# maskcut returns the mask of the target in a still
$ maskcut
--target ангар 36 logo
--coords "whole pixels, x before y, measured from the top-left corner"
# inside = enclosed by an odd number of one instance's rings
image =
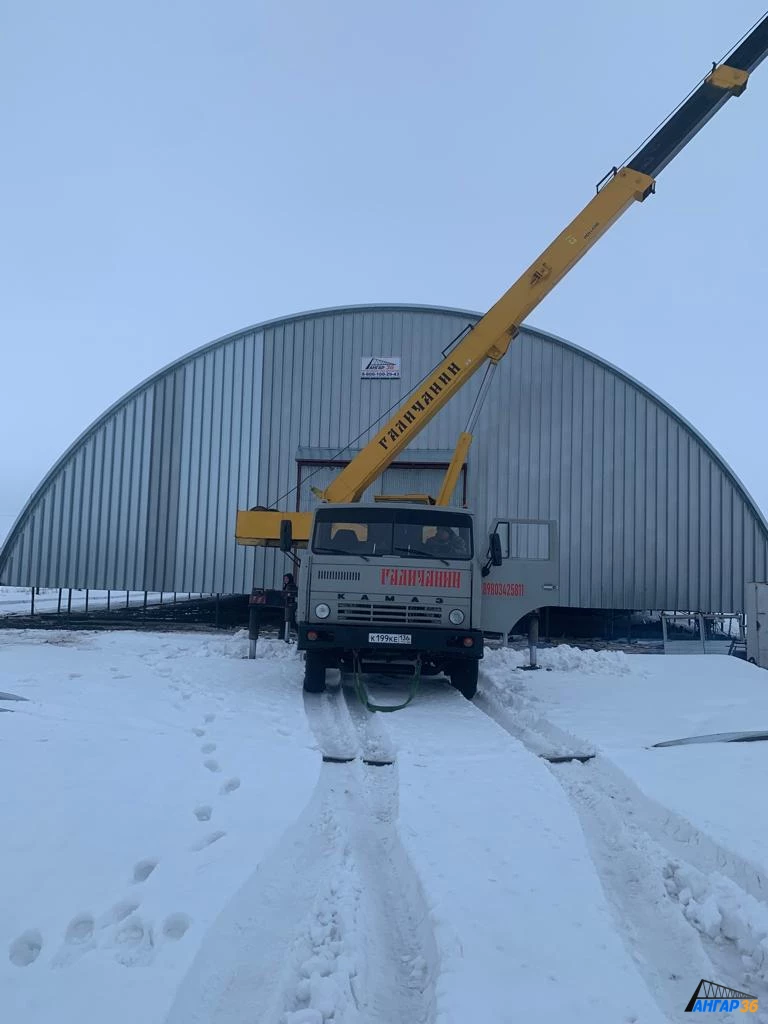
[[[736,990],[708,980],[702,979],[699,983],[686,1007],[684,1012],[712,1012],[719,1013],[739,1011],[753,1013],[758,1011],[758,998],[742,991]]]

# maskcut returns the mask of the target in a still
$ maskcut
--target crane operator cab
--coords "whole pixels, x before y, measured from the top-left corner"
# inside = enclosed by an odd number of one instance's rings
[[[469,699],[475,695],[483,644],[480,623],[480,562],[475,550],[473,514],[463,510],[395,503],[389,504],[322,505],[314,514],[307,554],[303,560],[297,613],[298,647],[305,652],[305,690],[318,693],[324,688],[326,668],[349,669],[356,658],[362,670],[388,674],[442,673]]]

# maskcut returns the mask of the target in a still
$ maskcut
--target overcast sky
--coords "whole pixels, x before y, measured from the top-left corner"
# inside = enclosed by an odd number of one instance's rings
[[[90,0],[25,0],[0,11],[0,125],[2,132],[0,262],[0,538],[53,461],[106,407],[149,374],[215,337],[265,319],[336,304],[406,301],[485,310],[584,205],[605,172],[624,159],[762,13],[760,0],[679,0],[652,8],[597,0],[540,5],[496,0],[390,0],[386,3],[256,0],[106,3]],[[659,178],[657,195],[630,210],[529,320],[591,350],[638,378],[686,416],[721,453],[767,511],[766,435],[768,246],[768,62],[756,70],[745,95],[730,102]]]

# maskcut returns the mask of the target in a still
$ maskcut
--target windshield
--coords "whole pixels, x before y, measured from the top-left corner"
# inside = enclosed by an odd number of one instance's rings
[[[335,510],[329,508],[316,511],[312,548],[315,553],[346,554],[373,557],[395,554],[404,557],[469,560],[473,555],[471,516],[461,513],[440,511],[428,508],[423,510],[384,508],[339,509]]]

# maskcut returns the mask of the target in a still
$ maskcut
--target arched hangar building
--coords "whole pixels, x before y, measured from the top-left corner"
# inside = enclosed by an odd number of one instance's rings
[[[408,305],[379,305],[320,310],[258,324],[205,345],[151,377],[106,411],[59,459],[31,496],[0,551],[0,582],[7,585],[212,593],[248,593],[254,585],[277,586],[286,563],[280,551],[238,547],[234,540],[235,509],[277,503],[277,507],[310,508],[314,499],[310,486],[322,486],[372,434],[371,427],[440,360],[442,350],[479,315],[461,310]],[[581,348],[539,330],[524,328],[499,367],[475,432],[475,441],[453,499],[478,511],[483,528],[498,517],[557,520],[560,539],[559,604],[570,608],[735,611],[743,609],[745,581],[768,579],[768,527],[758,508],[723,459],[675,410],[627,375]],[[479,374],[436,417],[373,489],[385,493],[436,492],[460,430],[464,429],[483,374]],[[364,371],[373,356],[392,367]]]

